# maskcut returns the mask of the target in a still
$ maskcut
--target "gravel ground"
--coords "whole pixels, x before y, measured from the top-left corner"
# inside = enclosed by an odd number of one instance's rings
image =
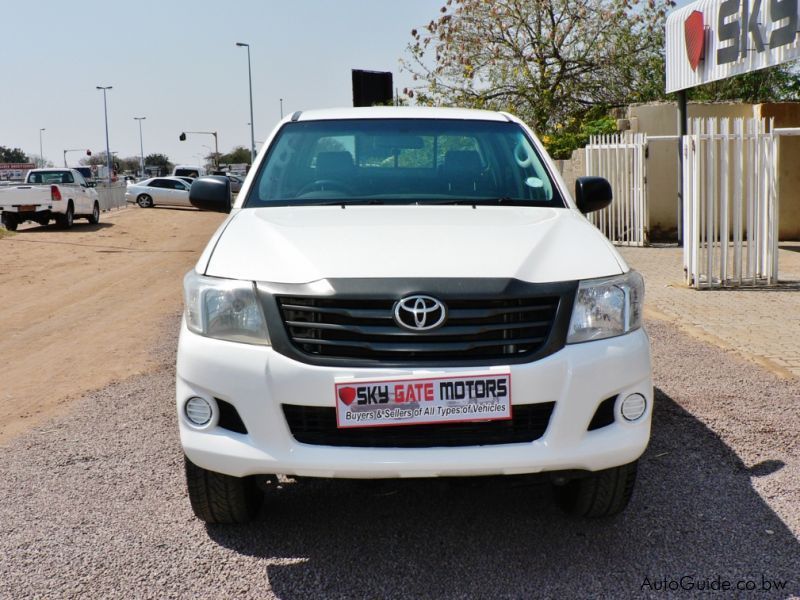
[[[83,398],[72,411],[0,449],[0,598],[118,598],[148,597],[265,598],[482,598],[687,596],[692,593],[656,590],[687,575],[694,582],[754,583],[757,597],[800,597],[800,461],[798,447],[800,383],[783,381],[754,365],[688,337],[663,322],[649,322],[655,361],[657,396],[653,440],[641,464],[638,486],[629,510],[611,521],[568,520],[554,508],[541,478],[473,479],[385,482],[285,481],[272,487],[259,521],[252,526],[207,527],[192,517],[185,491],[172,397],[175,336],[169,335],[155,352],[165,368],[115,384]],[[787,580],[785,590],[762,592],[766,580]],[[711,595],[730,598],[731,591]]]

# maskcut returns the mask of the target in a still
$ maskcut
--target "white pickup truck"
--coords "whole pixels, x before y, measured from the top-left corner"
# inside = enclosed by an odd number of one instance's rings
[[[92,224],[99,222],[100,210],[97,192],[83,177],[77,170],[65,169],[35,169],[28,172],[25,182],[20,185],[0,188],[0,211],[2,211],[2,224],[9,230],[14,231],[20,223],[30,220],[43,225],[48,225],[51,219],[55,219],[59,225],[65,228],[71,227],[75,218],[85,218]]]
[[[642,327],[644,282],[583,214],[607,207],[613,198],[609,182],[598,177],[579,177],[573,197],[534,132],[511,114],[450,108],[374,107],[298,112],[283,120],[268,139],[233,206],[227,178],[200,177],[191,185],[190,200],[195,207],[230,213],[184,281],[186,306],[177,353],[176,405],[190,502],[197,517],[209,523],[246,522],[258,512],[272,476],[376,479],[549,473],[558,504],[571,515],[606,518],[624,509],[633,493],[638,461],[650,439],[653,391],[648,338]],[[501,495],[491,510],[503,511]]]

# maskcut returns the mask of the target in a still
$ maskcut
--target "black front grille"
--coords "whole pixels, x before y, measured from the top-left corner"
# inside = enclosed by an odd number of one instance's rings
[[[284,414],[293,437],[299,442],[306,444],[347,447],[398,448],[419,448],[491,445],[531,442],[541,437],[546,431],[555,403],[554,402],[512,406],[512,419],[500,421],[484,421],[381,427],[337,428],[335,408],[283,405]]]
[[[488,299],[441,298],[448,310],[446,324],[434,330],[418,332],[402,328],[394,321],[395,298],[375,299],[354,299],[334,297],[279,296],[277,300],[283,322],[291,344],[302,353],[311,356],[363,360],[413,361],[511,359],[533,355],[544,346],[549,336],[559,303],[559,296]]]

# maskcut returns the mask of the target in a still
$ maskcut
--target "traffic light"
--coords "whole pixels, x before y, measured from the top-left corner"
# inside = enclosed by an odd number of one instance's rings
[[[182,132],[179,137],[180,142],[181,141],[185,141],[186,139],[186,133]]]

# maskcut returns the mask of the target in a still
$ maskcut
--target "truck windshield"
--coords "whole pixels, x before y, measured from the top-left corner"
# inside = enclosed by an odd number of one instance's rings
[[[245,202],[245,208],[281,205],[365,203],[370,204],[393,203],[444,204],[455,203],[483,204],[498,203],[531,206],[565,206],[538,153],[522,128],[514,122],[443,119],[356,119],[286,123],[273,141]]]

